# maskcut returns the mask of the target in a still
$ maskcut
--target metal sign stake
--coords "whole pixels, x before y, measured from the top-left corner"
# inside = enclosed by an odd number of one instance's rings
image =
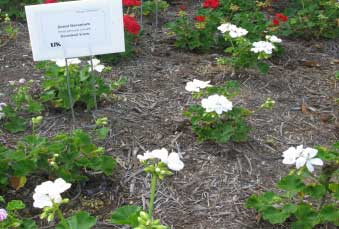
[[[97,106],[96,91],[96,81],[94,73],[93,57],[91,54],[90,58],[91,72],[91,79],[93,94],[93,99],[95,107],[96,112],[97,110]]]
[[[72,116],[73,123],[75,123],[75,117],[74,108],[74,104],[72,95],[71,91],[70,76],[68,61],[67,57],[66,59],[65,57],[66,69],[66,74],[67,82],[68,92],[69,100]]]

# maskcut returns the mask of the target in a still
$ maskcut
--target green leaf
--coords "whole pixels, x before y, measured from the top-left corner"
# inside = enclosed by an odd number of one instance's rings
[[[328,222],[333,222],[334,224],[338,224],[339,222],[339,208],[334,204],[330,205],[327,205],[323,207],[320,211],[320,217],[323,222],[323,223]]]
[[[25,208],[26,207],[24,203],[20,200],[14,200],[10,201],[7,205],[6,209],[10,211],[20,210]]]
[[[272,207],[267,207],[266,209],[261,212],[263,216],[264,219],[269,221],[272,224],[279,224],[285,222],[288,217],[290,217],[291,213],[290,211],[285,211],[282,209],[275,208],[271,206]]]
[[[301,203],[295,213],[296,218],[297,216],[298,221],[292,224],[292,229],[307,228],[312,228],[316,225],[320,223],[320,218],[318,214],[310,205],[305,203]]]
[[[111,222],[115,224],[122,225],[129,225],[133,227],[139,226],[138,225],[138,221],[137,219],[141,210],[141,207],[132,205],[128,205],[119,208],[115,210],[112,214]]]
[[[267,74],[269,72],[270,68],[271,67],[267,64],[262,62],[259,62],[257,65],[259,69],[262,74]]]
[[[69,227],[65,227],[67,226],[61,224],[61,223],[57,225],[56,229],[90,229],[96,225],[96,221],[97,221],[95,217],[90,215],[88,212],[81,211],[70,217],[66,219],[67,225]]]
[[[38,229],[38,226],[37,226],[35,221],[31,219],[24,219],[22,225],[21,223],[21,227],[19,228],[24,229]]]
[[[4,128],[11,133],[16,133],[25,131],[27,127],[27,123],[24,119],[20,117],[17,117],[10,120],[4,124]]]
[[[329,183],[329,188],[333,193],[334,197],[338,200],[339,200],[339,184],[335,183],[331,183],[330,185]]]
[[[302,181],[301,178],[295,175],[289,175],[281,179],[278,183],[278,187],[286,191],[293,192],[291,193],[296,193],[301,191],[304,189],[305,185]]]
[[[313,197],[317,199],[321,199],[325,194],[326,196],[326,189],[323,185],[317,184],[312,184],[314,185],[309,185],[303,189],[304,193],[308,194]]]

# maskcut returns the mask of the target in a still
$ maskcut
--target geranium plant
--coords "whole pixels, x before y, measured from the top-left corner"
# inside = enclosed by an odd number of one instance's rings
[[[286,7],[285,11],[289,18],[288,23],[275,24],[280,27],[281,32],[283,35],[287,35],[308,38],[312,37],[321,38],[328,38],[332,39],[339,36],[339,26],[338,22],[339,14],[339,2],[336,0],[294,0]]]
[[[308,228],[313,228],[318,225],[330,223],[339,227],[339,141],[332,148],[318,147],[317,149],[300,146],[296,147],[291,147],[283,153],[283,164],[296,166],[289,173],[278,182],[278,188],[282,191],[276,192],[271,191],[260,194],[253,194],[247,201],[246,207],[256,209],[262,218],[273,224],[280,224],[290,219],[293,221],[291,229]],[[316,171],[315,167],[319,167]]]
[[[49,103],[52,107],[57,108],[70,109],[71,105],[84,105],[87,109],[91,109],[95,107],[94,92],[96,95],[97,101],[104,97],[109,95],[111,91],[109,84],[107,84],[103,78],[98,76],[98,74],[105,70],[105,66],[101,64],[99,60],[93,58],[94,72],[91,72],[90,62],[85,62],[82,66],[80,59],[74,58],[76,59],[68,59],[70,79],[70,88],[73,99],[73,104],[70,104],[70,101],[68,91],[68,87],[66,73],[67,75],[66,63],[64,59],[52,61],[47,61],[41,62],[36,66],[45,73],[42,85],[44,91],[41,96],[41,100],[46,103]],[[93,78],[96,84],[94,85]]]
[[[151,192],[150,197],[148,212],[146,210],[142,210],[140,207],[132,205],[127,205],[119,208],[114,211],[112,215],[112,223],[122,225],[129,225],[136,229],[167,229],[168,227],[161,224],[160,220],[154,219],[153,215],[154,211],[155,196],[158,182],[173,174],[172,170],[173,171],[179,171],[184,168],[184,164],[181,160],[179,154],[175,152],[170,153],[164,148],[155,150],[152,151],[148,151],[142,155],[136,156],[145,167],[144,171],[152,176]]]
[[[237,83],[233,81],[227,83],[223,86],[218,87],[209,85],[209,81],[205,82],[199,80],[195,80],[187,83],[186,90],[193,93],[193,97],[197,99],[204,97],[201,101],[201,103],[192,105],[184,112],[184,115],[190,119],[194,133],[197,134],[199,140],[204,141],[211,140],[220,143],[225,143],[229,141],[245,141],[250,130],[250,129],[246,123],[246,117],[252,113],[248,110],[239,106],[234,106],[230,100],[236,96],[239,90],[239,87]]]
[[[225,41],[232,45],[224,51],[232,56],[230,58],[226,57],[218,58],[218,63],[223,64],[229,64],[234,67],[235,71],[244,68],[258,68],[262,73],[266,74],[269,70],[269,65],[265,60],[271,58],[275,49],[278,52],[281,47],[280,44],[283,41],[275,35],[266,35],[266,40],[264,40],[253,42],[249,39],[246,36],[248,32],[247,30],[237,26],[230,23],[226,23],[219,26],[218,29],[222,33],[224,34]]]
[[[116,165],[116,161],[110,156],[105,154],[105,148],[97,146],[93,143],[90,136],[85,132],[81,130],[76,130],[69,134],[60,133],[50,139],[36,134],[25,136],[23,140],[18,142],[15,149],[10,149],[4,146],[0,145],[0,186],[4,187],[10,184],[13,188],[18,189],[24,186],[28,178],[33,174],[48,174],[53,177],[61,177],[70,182],[75,182],[88,179],[87,174],[83,171],[100,171],[108,176],[112,174]],[[35,130],[42,121],[42,118],[36,117],[31,121]]]
[[[55,182],[49,181],[44,182],[36,187],[34,191],[33,198],[34,199],[33,206],[36,208],[44,209],[40,216],[41,219],[46,219],[49,223],[54,221],[57,217],[59,221],[55,228],[59,229],[70,229],[74,228],[89,229],[96,225],[96,218],[89,215],[89,213],[82,211],[76,213],[70,217],[66,219],[63,214],[61,209],[61,205],[66,204],[70,201],[66,198],[62,198],[61,194],[66,191],[71,187],[71,184],[66,182],[61,178],[59,178],[54,181]]]

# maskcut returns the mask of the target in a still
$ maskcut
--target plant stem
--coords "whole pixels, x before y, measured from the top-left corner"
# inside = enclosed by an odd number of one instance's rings
[[[154,174],[152,174],[152,178],[151,191],[150,201],[149,210],[149,215],[153,220],[153,216],[154,204],[155,196],[157,181],[157,176]]]
[[[66,227],[65,228],[69,229],[69,227],[61,211],[59,207],[57,207],[57,211],[56,209],[59,218],[60,220],[62,225]]]

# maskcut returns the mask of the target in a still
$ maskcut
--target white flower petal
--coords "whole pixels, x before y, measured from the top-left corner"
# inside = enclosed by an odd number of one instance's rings
[[[324,164],[324,162],[319,158],[313,158],[308,161],[313,165],[323,166]]]
[[[302,167],[306,164],[306,159],[303,157],[299,157],[296,161],[296,168],[298,169]]]
[[[179,171],[183,169],[184,167],[184,163],[181,161],[178,153],[173,152],[169,154],[168,158],[168,162],[167,164],[168,168],[174,171]]]
[[[71,186],[71,184],[66,182],[66,181],[61,178],[59,178],[55,180],[54,183],[55,191],[58,193],[62,193],[69,189]]]
[[[35,193],[34,193],[33,197],[34,201],[33,203],[33,207],[37,208],[52,207],[53,204],[51,200],[47,194]]]
[[[306,166],[309,172],[312,172],[310,173],[314,172],[314,168],[312,164],[311,165],[310,161],[307,161]]]

